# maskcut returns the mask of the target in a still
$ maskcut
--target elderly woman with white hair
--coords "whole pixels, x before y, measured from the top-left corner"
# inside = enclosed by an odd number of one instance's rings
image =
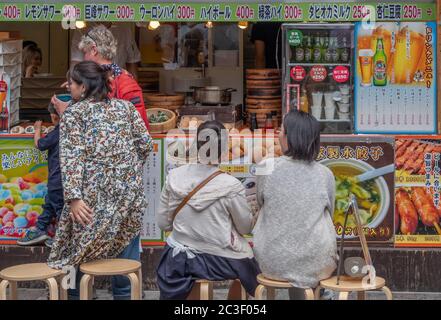
[[[112,90],[109,95],[109,98],[115,98],[131,102],[136,108],[147,127],[149,130],[149,125],[143,98],[142,89],[131,74],[126,70],[114,63],[117,52],[117,43],[111,31],[103,25],[98,25],[82,36],[81,40],[77,47],[83,52],[85,61],[92,61],[98,64],[110,73],[111,84]],[[69,104],[61,101],[54,96],[51,100],[61,115]]]

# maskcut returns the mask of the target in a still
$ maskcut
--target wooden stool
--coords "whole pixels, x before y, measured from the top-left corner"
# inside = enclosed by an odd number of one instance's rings
[[[259,282],[259,286],[256,288],[255,295],[255,300],[263,300],[263,292],[266,288],[267,292],[267,300],[275,300],[275,289],[288,289],[293,287],[289,282],[270,279],[265,277],[262,273],[257,276],[257,281]],[[314,300],[314,294],[312,289],[308,288],[303,290],[305,290],[305,296],[306,300]]]
[[[212,281],[203,279],[196,280],[191,292],[186,300],[213,300],[213,286],[215,282],[222,282],[220,281]],[[230,286],[229,298],[231,298],[230,295],[232,292],[232,290],[240,290],[240,300],[248,300],[248,295],[246,291],[241,284],[239,280],[233,280]],[[240,285],[240,289],[238,289],[239,287]]]
[[[80,300],[89,300],[91,296],[94,277],[97,276],[110,276],[123,275],[129,278],[131,286],[131,300],[140,300],[142,296],[142,277],[141,264],[139,261],[126,259],[108,259],[106,260],[101,260],[85,263],[80,265],[80,271],[84,273],[80,283]]]
[[[17,300],[17,282],[32,281],[44,281],[48,284],[49,290],[50,300],[59,300],[58,280],[60,281],[63,275],[62,271],[50,268],[44,263],[34,263],[30,264],[26,264],[10,267],[5,269],[0,272],[0,278],[3,279],[0,283],[0,300],[6,300],[7,298],[6,290],[9,285],[10,289],[10,298],[13,300]],[[61,300],[67,300],[67,292],[60,285],[60,296]]]
[[[328,289],[339,292],[339,300],[347,300],[350,292],[358,292],[358,300],[365,300],[367,291],[377,290],[380,289],[386,294],[387,300],[392,300],[392,293],[389,288],[385,286],[385,279],[379,277],[375,277],[375,283],[363,286],[362,281],[363,280],[351,278],[346,276],[341,276],[339,284],[337,286],[337,276],[321,281],[315,292],[316,299],[318,296],[321,288]]]

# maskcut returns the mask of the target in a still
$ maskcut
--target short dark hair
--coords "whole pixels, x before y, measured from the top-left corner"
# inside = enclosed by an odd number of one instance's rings
[[[83,84],[85,87],[85,95],[84,99],[91,98],[98,102],[106,100],[111,90],[108,73],[98,64],[94,62],[90,61],[84,61],[75,65],[73,69],[70,73],[70,78],[78,84]]]
[[[288,149],[285,153],[285,155],[297,160],[303,160],[311,162],[316,160],[319,152],[320,144],[320,124],[313,116],[307,113],[293,109],[286,114],[283,120],[283,124],[288,143]]]
[[[58,117],[58,113],[55,107],[52,103],[49,103],[48,108],[49,113],[52,114],[57,115]]]
[[[220,164],[222,153],[228,149],[228,134],[226,129],[224,125],[220,122],[216,120],[208,121],[203,123],[198,127],[197,132],[197,147],[198,155],[201,148],[208,143],[209,143],[210,148],[207,150],[206,155],[211,160],[217,160]],[[214,147],[217,147],[217,159],[211,159],[210,150],[213,146],[214,143]]]

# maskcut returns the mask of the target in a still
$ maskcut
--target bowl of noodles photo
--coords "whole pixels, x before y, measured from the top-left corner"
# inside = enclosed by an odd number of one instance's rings
[[[335,208],[333,216],[334,225],[338,225],[344,226],[345,213],[349,204],[349,197],[350,193],[354,194],[357,200],[362,226],[369,228],[375,228],[379,226],[387,216],[390,204],[390,192],[387,184],[384,178],[380,177],[370,180],[362,182],[358,182],[355,177],[368,171],[376,169],[366,162],[353,159],[347,160],[323,160],[320,163],[328,167],[334,174],[336,185],[336,193]],[[347,228],[356,229],[356,224],[355,218],[352,214],[348,216]],[[345,236],[345,238],[352,238],[356,237],[353,234]]]

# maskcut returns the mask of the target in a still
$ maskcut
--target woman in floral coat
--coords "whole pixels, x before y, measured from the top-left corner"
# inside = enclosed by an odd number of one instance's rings
[[[142,221],[142,216],[147,206],[144,196],[143,177],[143,166],[152,147],[152,142],[144,123],[133,105],[126,101],[108,98],[109,87],[106,72],[95,62],[83,62],[76,65],[70,75],[70,87],[73,100],[77,102],[68,107],[62,116],[60,126],[60,159],[65,199],[65,205],[48,262],[49,267],[60,268],[67,266],[75,266],[91,260],[120,257],[124,252],[131,251],[123,257],[137,256],[139,260],[139,237]],[[115,293],[115,286],[118,287],[118,278],[114,282],[114,296],[129,296],[130,289],[125,282],[123,291]]]

